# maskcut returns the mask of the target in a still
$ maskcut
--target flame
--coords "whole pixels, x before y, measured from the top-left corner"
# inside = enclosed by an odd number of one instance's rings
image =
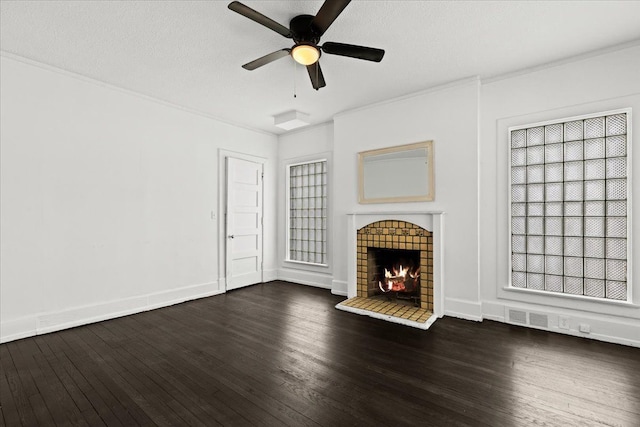
[[[419,277],[420,269],[419,267],[412,271],[410,271],[409,267],[404,267],[400,265],[396,268],[395,266],[391,268],[391,271],[386,268],[384,269],[385,281],[384,283],[379,281],[378,285],[382,292],[386,293],[391,291],[400,292],[408,291],[406,284],[408,280],[407,275],[410,277],[410,282],[415,282]]]
[[[401,264],[398,269],[394,268],[392,268],[393,272],[393,274],[388,270],[385,267],[385,278],[389,279],[404,278],[405,278],[408,272],[408,268],[404,268]]]

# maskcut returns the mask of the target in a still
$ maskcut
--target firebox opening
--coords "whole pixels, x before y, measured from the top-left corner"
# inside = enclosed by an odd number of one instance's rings
[[[400,301],[404,301],[408,304],[420,306],[420,250],[391,249],[367,247],[367,255],[369,276],[368,281],[368,297],[374,297]]]

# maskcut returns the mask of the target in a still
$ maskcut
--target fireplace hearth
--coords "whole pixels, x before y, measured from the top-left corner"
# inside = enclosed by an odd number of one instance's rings
[[[337,305],[338,309],[423,329],[427,329],[443,312],[442,279],[442,212],[428,212],[426,213],[385,213],[349,214],[348,242],[353,251],[349,252],[347,261],[348,285],[347,291],[348,299]]]

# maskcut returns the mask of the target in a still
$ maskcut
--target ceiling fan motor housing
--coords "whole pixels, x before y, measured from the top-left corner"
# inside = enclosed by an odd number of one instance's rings
[[[290,28],[293,39],[297,44],[310,44],[316,46],[320,39],[320,36],[314,30],[312,25],[313,15],[299,15],[290,20]]]

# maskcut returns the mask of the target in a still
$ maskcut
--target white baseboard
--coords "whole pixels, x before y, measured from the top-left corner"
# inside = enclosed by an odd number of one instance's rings
[[[636,347],[640,347],[640,325],[637,320],[629,318],[613,318],[603,315],[583,311],[554,309],[549,307],[532,304],[510,302],[505,304],[498,302],[483,302],[482,307],[483,315],[485,319],[548,331],[557,333]],[[525,324],[509,320],[508,314],[510,310],[525,312]],[[530,318],[532,313],[547,319],[547,327],[530,325]],[[560,316],[566,318],[567,328],[560,328]],[[588,327],[589,332],[580,331],[581,326]]]
[[[483,318],[482,313],[482,306],[481,302],[452,298],[445,298],[444,307],[444,315],[458,318],[480,322]]]
[[[0,343],[52,332],[142,312],[169,306],[187,301],[217,295],[225,291],[218,289],[218,282],[194,285],[176,289],[102,303],[73,308],[61,311],[40,314],[2,322],[0,329]]]
[[[0,343],[3,343],[29,337],[36,335],[37,325],[38,321],[36,316],[29,316],[27,317],[23,317],[2,322],[0,326]]]
[[[299,270],[287,269],[278,269],[277,275],[277,279],[305,285],[327,289],[331,289],[331,275]]]
[[[347,281],[345,281],[333,280],[331,286],[332,294],[342,296],[348,296],[348,285]]]

